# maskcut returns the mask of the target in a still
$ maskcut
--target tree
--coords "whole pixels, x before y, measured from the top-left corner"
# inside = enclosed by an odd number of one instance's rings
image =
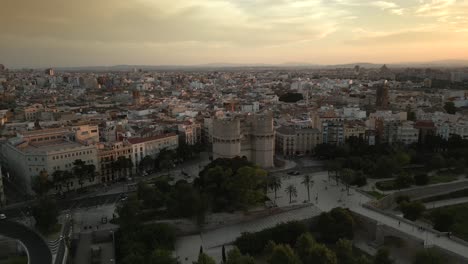
[[[282,182],[280,177],[276,175],[269,175],[267,179],[267,184],[269,189],[273,190],[275,195],[274,196],[276,202],[277,196],[277,191],[281,189]]]
[[[290,103],[294,103],[303,99],[303,95],[300,93],[295,93],[289,92],[284,94],[279,97],[279,101]]]
[[[292,197],[297,197],[297,188],[292,184],[291,184],[286,187],[285,191],[289,196],[289,203],[292,203]]]
[[[374,176],[376,178],[388,178],[392,177],[394,173],[396,173],[398,169],[398,165],[396,161],[392,158],[387,156],[383,156],[378,159],[375,167]]]
[[[125,256],[124,257],[121,262],[123,264],[130,264],[139,263],[143,263],[145,262],[145,258],[143,255],[136,253],[132,253]]]
[[[154,159],[150,156],[147,155],[142,159],[138,165],[138,169],[141,171],[144,171],[150,169],[154,167]]]
[[[236,247],[235,247],[228,252],[227,261],[222,262],[228,264],[254,264],[255,262],[253,258],[251,256],[247,255],[242,255],[238,248]]]
[[[306,173],[303,177],[303,179],[301,183],[306,187],[308,196],[308,200],[310,203],[310,188],[313,183],[311,175],[307,174]]]
[[[445,161],[444,157],[440,154],[436,153],[438,154],[434,154],[430,160],[430,163],[428,164],[430,168],[435,170],[443,168],[445,165]]]
[[[355,222],[352,216],[348,210],[338,207],[333,209],[329,212],[324,212],[320,214],[317,225],[317,230],[320,234],[322,240],[328,243],[334,243],[340,239],[340,238],[353,239],[354,235],[354,230]]]
[[[178,264],[178,263],[177,259],[172,256],[172,252],[168,250],[160,249],[155,249],[151,255],[150,260],[150,264]]]
[[[49,230],[53,227],[57,224],[57,220],[59,212],[56,202],[52,199],[48,197],[44,196],[39,198],[36,202],[35,206],[33,208],[32,212],[34,219],[35,217],[37,227],[41,230],[45,232],[51,231]]]
[[[308,263],[327,264],[337,264],[337,257],[335,253],[323,244],[315,243],[312,247],[309,254],[308,258],[305,259],[308,261],[304,261],[304,263]]]
[[[446,102],[444,105],[444,107],[445,111],[449,114],[455,114],[457,112],[457,108],[455,106],[454,102]]]
[[[351,241],[346,239],[339,239],[336,244],[335,250],[338,262],[338,263],[343,264],[353,264],[355,263],[355,259],[353,251],[353,245]]]
[[[157,209],[162,206],[164,205],[165,200],[163,195],[158,189],[151,186],[142,181],[138,183],[137,188],[137,193],[138,199],[143,201],[143,204],[145,208],[152,208]]]
[[[166,170],[169,175],[170,169],[172,169],[174,166],[174,162],[172,160],[168,159],[162,159],[160,162],[160,167],[162,170]]]
[[[93,177],[95,177],[91,175],[95,173],[95,168],[93,164],[90,168],[85,162],[80,159],[78,159],[73,162],[73,166],[72,170],[74,177],[78,179],[78,182],[80,186],[82,189],[86,178],[87,179]]]
[[[432,249],[424,249],[418,252],[417,252],[414,258],[412,263],[415,264],[441,264],[445,262],[445,261],[442,257],[442,256]]]
[[[204,253],[200,253],[197,262],[193,263],[196,264],[216,264],[216,262],[209,256]]]
[[[41,171],[41,173],[37,176],[32,179],[31,186],[32,190],[38,195],[41,196],[47,194],[47,193],[50,189],[50,183],[48,180],[48,175],[46,171]]]
[[[443,210],[437,210],[431,214],[434,227],[433,225],[434,229],[439,230],[437,231],[445,232],[449,231],[455,222],[454,216],[453,213]]]
[[[312,235],[308,232],[307,233],[303,233],[297,240],[295,246],[295,247],[297,254],[301,260],[305,263],[309,253],[311,249],[314,245],[316,242]]]
[[[355,264],[372,264],[372,262],[369,258],[364,255],[361,255],[361,256],[355,259]]]
[[[52,174],[53,184],[54,186],[58,191],[60,194],[62,191],[62,185],[64,182],[64,171],[59,170],[55,170]]]
[[[393,264],[394,262],[390,257],[390,255],[388,249],[384,248],[380,248],[377,252],[374,258],[373,264]]]
[[[227,259],[226,254],[225,247],[223,244],[222,249],[222,262],[225,263],[226,263]]]
[[[349,195],[349,189],[350,185],[353,181],[354,177],[354,171],[351,169],[347,168],[340,170],[340,177],[341,179],[344,183],[346,187],[348,193]]]
[[[116,211],[119,217],[119,224],[122,229],[128,228],[132,228],[139,225],[139,220],[140,204],[138,200],[134,197],[130,196],[128,200],[126,202],[122,203],[117,206]]]
[[[397,187],[399,189],[410,187],[413,182],[413,177],[407,173],[406,172],[402,172],[396,177],[395,182],[395,187]]]
[[[429,176],[425,173],[421,173],[414,176],[414,181],[416,185],[427,185],[429,182]]]
[[[413,202],[403,202],[400,204],[400,208],[403,213],[404,217],[410,220],[414,221],[421,217],[426,208],[425,208],[424,204],[419,201],[415,201]]]
[[[280,245],[276,245],[272,253],[269,257],[267,262],[270,264],[301,264],[301,262],[299,258],[291,248],[289,245],[285,245],[281,244]]]
[[[403,167],[409,165],[411,161],[411,156],[406,153],[402,151],[399,151],[394,155],[395,159],[400,167]]]

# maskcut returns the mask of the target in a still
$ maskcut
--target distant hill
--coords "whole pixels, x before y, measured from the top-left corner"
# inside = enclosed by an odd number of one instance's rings
[[[55,70],[60,71],[94,71],[98,72],[115,71],[132,71],[133,69],[154,70],[175,70],[214,69],[231,68],[235,69],[236,68],[310,68],[314,69],[321,68],[352,68],[357,65],[363,68],[380,68],[384,63],[376,64],[378,63],[372,63],[362,62],[342,64],[334,64],[330,65],[316,64],[301,62],[287,62],[289,63],[275,64],[264,64],[260,63],[256,64],[226,63],[212,63],[193,65],[123,65],[101,66],[90,66],[68,67],[56,67]],[[412,67],[417,68],[440,67],[468,67],[468,60],[439,60],[441,61],[421,62],[395,63],[386,64],[389,68],[397,68]]]

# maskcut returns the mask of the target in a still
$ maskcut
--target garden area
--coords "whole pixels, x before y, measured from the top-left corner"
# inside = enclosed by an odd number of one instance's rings
[[[368,179],[386,179],[376,183],[377,189],[383,191],[397,190],[414,186],[422,186],[430,184],[445,183],[457,180],[460,175],[464,175],[468,166],[468,141],[455,135],[446,140],[436,136],[427,136],[425,142],[415,143],[410,145],[394,144],[386,144],[368,145],[358,138],[349,138],[346,144],[339,146],[327,144],[318,144],[315,150],[315,156],[320,159],[326,160],[326,167],[330,177],[336,179],[337,183],[340,181],[347,186],[352,185],[360,187],[366,185]]]
[[[455,205],[433,209],[426,211],[423,217],[434,224],[434,228],[442,232],[452,232],[456,236],[468,242],[468,204],[458,204],[460,205]]]
[[[442,183],[446,183],[458,180],[457,174],[450,170],[438,172],[434,175],[430,176],[427,175],[427,172],[418,174],[414,176],[409,176],[411,175],[405,173],[398,175],[395,179],[391,180],[381,181],[376,183],[376,188],[382,191],[399,190],[405,188],[435,184]]]

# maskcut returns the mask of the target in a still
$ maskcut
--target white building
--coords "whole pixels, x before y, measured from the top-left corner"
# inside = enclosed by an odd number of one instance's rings
[[[28,193],[32,193],[31,185],[32,179],[44,171],[50,176],[57,170],[72,170],[74,161],[79,160],[83,161],[88,165],[93,165],[98,168],[96,145],[86,145],[69,140],[73,137],[73,132],[67,129],[60,128],[58,129],[47,129],[22,133],[15,138],[10,139],[7,143],[2,145],[2,151],[6,160],[6,165],[11,177],[21,185]],[[87,182],[86,185],[94,184],[94,182]]]
[[[410,121],[401,124],[397,129],[397,135],[396,137],[398,142],[401,142],[407,145],[414,143],[417,143],[419,139],[419,130],[415,128],[414,127],[414,123]]]
[[[132,161],[136,168],[141,160],[146,156],[151,156],[154,158],[163,149],[176,149],[178,146],[178,135],[172,133],[168,133],[170,134],[165,134],[151,137],[141,138],[127,138],[128,143],[130,143],[133,150]]]

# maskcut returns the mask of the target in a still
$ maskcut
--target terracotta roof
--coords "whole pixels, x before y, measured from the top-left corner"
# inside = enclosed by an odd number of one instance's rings
[[[417,121],[414,126],[416,128],[434,128],[435,126],[433,121],[427,120],[419,120],[421,121]]]
[[[132,144],[137,144],[141,143],[155,140],[165,138],[176,136],[176,134],[174,133],[167,133],[169,134],[164,134],[150,137],[140,138],[129,138],[128,141],[129,142]]]

